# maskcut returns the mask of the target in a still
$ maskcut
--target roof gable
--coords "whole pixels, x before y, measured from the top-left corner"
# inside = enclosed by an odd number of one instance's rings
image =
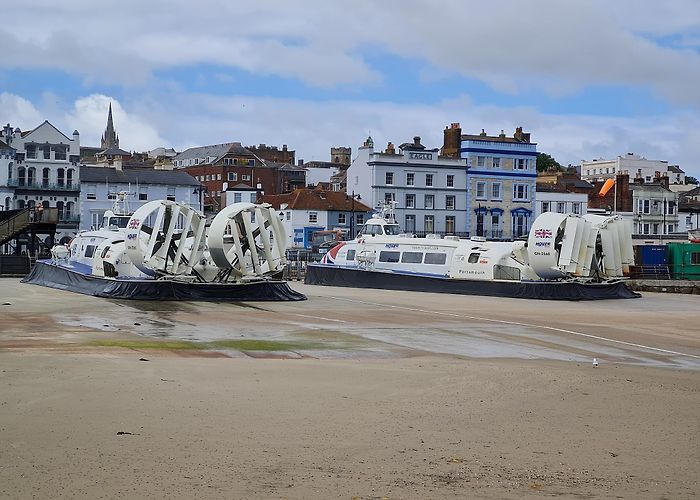
[[[61,142],[65,141],[72,142],[72,139],[69,138],[46,119],[43,123],[30,131],[21,133],[23,139],[24,138],[27,143],[39,135],[44,134],[44,137],[38,141],[40,142],[46,142],[46,138],[48,138],[50,142]]]

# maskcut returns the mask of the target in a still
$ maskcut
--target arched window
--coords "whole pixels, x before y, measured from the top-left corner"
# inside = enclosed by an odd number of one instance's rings
[[[42,182],[42,186],[44,187],[48,187],[49,185],[49,180],[50,170],[49,168],[45,168],[43,169]]]
[[[70,219],[72,216],[73,212],[73,208],[74,202],[71,201],[66,203],[65,214],[65,219]]]
[[[67,171],[66,186],[69,188],[73,187],[72,186],[74,170],[72,169],[68,169]]]
[[[36,169],[33,167],[31,167],[27,169],[27,185],[30,186],[34,185],[36,182]]]
[[[62,201],[57,201],[56,206],[58,212],[58,216],[59,220],[63,220],[64,216],[64,202]]]
[[[64,185],[65,180],[64,178],[65,174],[65,170],[63,168],[59,168],[57,172],[57,183],[59,187],[63,187]]]

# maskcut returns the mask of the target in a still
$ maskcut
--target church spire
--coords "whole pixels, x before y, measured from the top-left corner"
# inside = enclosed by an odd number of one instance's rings
[[[113,122],[111,101],[110,101],[108,114],[107,125],[105,132],[102,137],[101,144],[102,149],[119,148],[119,141],[118,136],[115,131]]]

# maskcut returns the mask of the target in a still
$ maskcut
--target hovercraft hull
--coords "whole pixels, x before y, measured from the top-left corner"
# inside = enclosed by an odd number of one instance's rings
[[[587,284],[569,281],[555,281],[527,282],[500,280],[487,281],[455,279],[389,272],[374,271],[346,268],[333,265],[309,264],[306,271],[305,283],[314,285],[380,289],[487,296],[530,299],[553,300],[567,300],[572,301],[637,298],[642,296],[631,290],[622,282]]]

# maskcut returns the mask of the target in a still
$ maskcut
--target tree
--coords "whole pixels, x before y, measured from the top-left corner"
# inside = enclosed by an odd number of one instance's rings
[[[564,169],[553,157],[548,154],[544,153],[538,153],[536,160],[536,170],[539,172],[544,172],[550,169],[558,171],[563,171]]]
[[[698,183],[698,181],[696,177],[686,175],[685,178],[685,183],[688,184],[693,184],[697,185]]]

